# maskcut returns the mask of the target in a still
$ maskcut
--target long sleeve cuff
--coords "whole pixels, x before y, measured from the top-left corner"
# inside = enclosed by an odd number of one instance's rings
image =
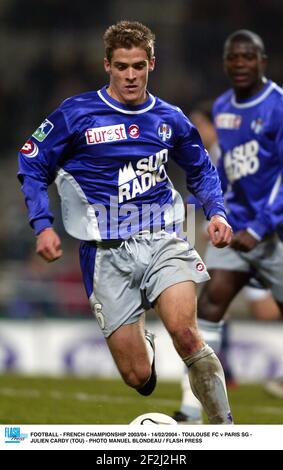
[[[268,234],[273,232],[273,230],[270,230],[270,226],[267,225],[269,224],[263,224],[257,220],[252,221],[254,222],[249,223],[247,230],[250,233],[256,238],[259,240],[261,240]]]
[[[225,212],[220,209],[214,209],[216,210],[211,210],[211,211],[208,216],[209,221],[214,215],[218,215],[222,216],[225,220],[227,220],[227,216]]]
[[[258,241],[261,241],[262,239],[252,228],[248,227],[247,227],[246,231]]]
[[[49,218],[42,218],[40,219],[33,220],[31,224],[34,230],[36,235],[37,235],[45,229],[53,226]]]

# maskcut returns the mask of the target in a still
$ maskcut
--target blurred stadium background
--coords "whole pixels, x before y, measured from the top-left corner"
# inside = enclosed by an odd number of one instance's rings
[[[27,222],[26,211],[16,178],[18,150],[36,127],[66,97],[102,86],[106,80],[102,65],[103,57],[102,34],[107,26],[121,19],[139,20],[149,25],[156,34],[157,69],[150,79],[150,90],[164,99],[181,107],[188,114],[199,100],[213,99],[228,86],[222,70],[222,45],[228,34],[239,28],[252,29],[263,37],[269,57],[268,77],[282,84],[283,0],[240,0],[236,2],[201,0],[139,0],[105,0],[99,4],[90,0],[0,0],[0,121],[1,143],[0,170],[0,374],[0,395],[5,405],[0,414],[0,422],[90,422],[94,423],[127,422],[138,414],[149,411],[171,412],[179,405],[180,391],[178,382],[182,367],[172,348],[168,337],[153,314],[148,317],[158,336],[158,366],[160,378],[169,381],[159,385],[156,397],[142,402],[119,381],[104,382],[96,378],[117,376],[112,360],[90,312],[82,284],[78,263],[78,243],[65,235],[62,227],[57,195],[52,188],[51,196],[56,228],[63,240],[64,258],[49,266],[34,255],[34,236]],[[283,372],[282,324],[254,322],[250,317],[243,299],[240,295],[230,308],[232,323],[227,359],[237,380],[242,385],[231,392],[232,403],[245,423],[283,423],[283,414],[279,402],[266,396],[258,384]],[[176,167],[171,166],[171,176],[185,197],[184,179]],[[117,403],[126,404],[115,416],[111,407],[116,393]],[[19,375],[56,376],[57,379],[26,378]],[[91,376],[96,379],[60,378],[66,376]],[[203,253],[203,244],[199,242],[198,250]],[[63,402],[65,412],[58,414]],[[34,415],[30,408],[42,411]]]

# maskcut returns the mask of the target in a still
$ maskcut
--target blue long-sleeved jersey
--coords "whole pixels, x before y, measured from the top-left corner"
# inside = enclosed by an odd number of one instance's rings
[[[179,109],[149,94],[146,102],[137,106],[128,106],[110,98],[105,87],[98,91],[85,93],[68,99],[44,121],[25,144],[19,154],[19,175],[29,213],[29,220],[36,233],[52,225],[53,216],[49,208],[47,188],[55,179],[61,199],[63,222],[68,233],[81,240],[97,240],[125,238],[129,232],[133,233],[158,226],[165,227],[183,219],[183,205],[179,195],[168,178],[166,170],[168,159],[172,158],[186,171],[188,188],[200,201],[208,218],[217,213],[225,216],[225,212],[218,175],[205,150],[196,129]]]
[[[213,112],[221,153],[218,168],[224,192],[228,219],[234,230],[247,229],[259,240],[277,230],[281,238],[283,234],[283,186],[282,182],[283,170],[283,91],[273,81],[268,81],[259,93],[248,99],[238,102],[235,98],[233,91],[229,90],[218,98],[215,102]]]

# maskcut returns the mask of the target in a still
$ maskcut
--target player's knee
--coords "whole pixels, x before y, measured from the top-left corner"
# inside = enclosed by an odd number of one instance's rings
[[[182,351],[182,354],[188,355],[192,354],[200,349],[203,345],[203,341],[201,337],[198,329],[196,325],[191,326],[181,327],[177,327],[171,330],[170,334],[177,351]]]
[[[151,375],[151,366],[146,364],[140,364],[138,367],[129,369],[126,371],[122,372],[122,376],[125,383],[129,386],[136,389],[141,388],[149,379]]]

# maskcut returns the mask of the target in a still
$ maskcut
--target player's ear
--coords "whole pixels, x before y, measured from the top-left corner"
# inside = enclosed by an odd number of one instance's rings
[[[110,70],[111,66],[110,61],[106,58],[104,58],[104,68],[107,73],[110,73]]]
[[[149,72],[152,72],[154,70],[155,66],[155,58],[154,56],[150,59],[149,64]]]

